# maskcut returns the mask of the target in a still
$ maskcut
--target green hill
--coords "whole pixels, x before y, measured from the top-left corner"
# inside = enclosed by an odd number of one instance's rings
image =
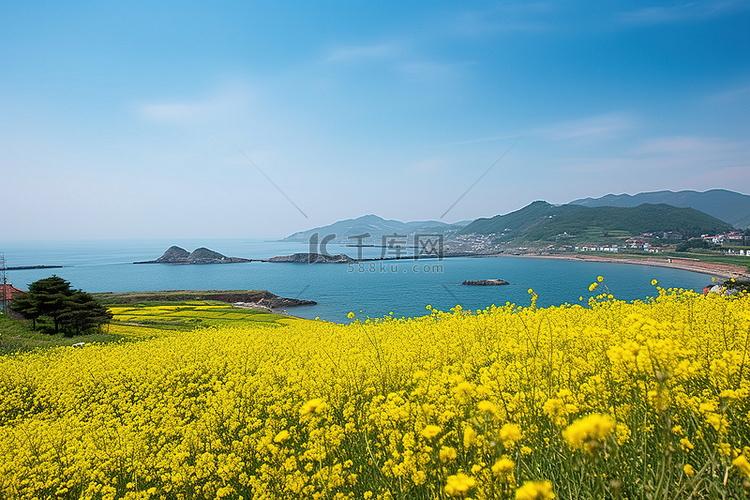
[[[551,241],[560,235],[581,238],[591,235],[608,236],[619,236],[638,235],[645,232],[679,232],[687,238],[707,233],[723,232],[732,229],[731,225],[697,210],[690,208],[682,208],[661,204],[656,205],[644,204],[634,207],[588,207],[577,205],[565,205],[555,206],[542,201],[537,201],[520,210],[488,219],[478,219],[464,228],[460,234],[496,234],[500,241]]]
[[[702,192],[688,190],[675,192],[671,191],[661,191],[640,193],[633,195],[623,194],[619,195],[609,194],[600,198],[586,198],[573,201],[569,203],[590,207],[606,206],[621,207],[635,207],[644,203],[657,204],[666,204],[678,207],[690,207],[727,222],[738,228],[746,228],[750,226],[750,196],[735,192],[722,189],[715,189]]]
[[[462,229],[459,234],[495,234],[504,241],[509,241],[523,236],[540,225],[544,226],[549,220],[569,213],[587,210],[583,207],[571,205],[555,206],[543,201],[536,201],[525,207],[508,214],[495,216],[491,218],[479,218]]]

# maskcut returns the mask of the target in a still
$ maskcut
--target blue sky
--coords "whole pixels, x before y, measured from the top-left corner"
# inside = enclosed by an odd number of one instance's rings
[[[403,220],[438,219],[483,173],[488,172],[441,220],[449,222],[510,212],[538,199],[560,204],[582,197],[645,191],[724,188],[750,194],[750,3],[745,0],[689,2],[494,2],[488,1],[360,2],[323,0],[314,2],[0,2],[0,169],[6,209],[1,239],[225,237],[237,238],[274,237],[368,213]]]

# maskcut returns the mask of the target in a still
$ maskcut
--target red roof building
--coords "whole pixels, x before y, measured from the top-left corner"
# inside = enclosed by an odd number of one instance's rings
[[[6,300],[10,301],[19,295],[27,293],[26,292],[8,284],[6,285],[0,284],[0,301]]]

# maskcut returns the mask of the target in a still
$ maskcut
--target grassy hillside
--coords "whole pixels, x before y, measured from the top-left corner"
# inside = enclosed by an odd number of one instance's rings
[[[596,236],[622,237],[640,234],[644,232],[677,232],[689,237],[732,229],[730,224],[691,208],[680,208],[662,204],[656,205],[645,204],[634,207],[587,207],[576,205],[554,206],[545,202],[537,201],[522,209],[512,213],[487,219],[479,219],[466,227],[461,233],[468,234],[498,234],[501,241],[545,241],[554,240],[557,235],[566,234],[572,237],[582,238]]]
[[[101,330],[89,334],[72,337],[65,337],[61,334],[51,335],[32,330],[27,322],[15,320],[0,314],[0,355],[15,352],[70,346],[75,343],[100,344],[112,342],[140,340],[173,335],[200,327],[248,326],[259,325],[277,326],[304,320],[252,309],[234,307],[229,304],[213,300],[188,300],[174,301],[178,294],[166,294],[162,292],[154,292],[150,294],[119,294],[115,297],[110,297],[109,310],[113,315],[111,322],[102,326]],[[150,302],[132,303],[133,297],[146,297]]]
[[[66,337],[62,334],[52,335],[32,330],[30,325],[23,321],[10,318],[0,313],[0,355],[15,352],[27,351],[39,348],[66,346],[81,342],[90,343],[103,343],[120,340],[120,336],[109,332],[108,325],[104,325],[101,331],[96,331],[89,334],[70,337]]]
[[[586,208],[570,205],[555,206],[543,201],[536,201],[521,209],[504,215],[500,215],[490,218],[479,218],[461,230],[459,234],[499,234],[503,240],[510,240],[521,237],[536,227],[545,223],[552,218],[573,212],[582,211]]]
[[[590,207],[606,206],[621,207],[635,207],[644,203],[655,204],[666,204],[678,207],[687,207],[696,209],[733,225],[738,228],[747,228],[750,224],[750,196],[722,189],[716,189],[702,192],[688,190],[676,192],[664,191],[641,193],[634,195],[623,194],[619,195],[609,194],[600,198],[588,198],[576,200],[570,203]]]

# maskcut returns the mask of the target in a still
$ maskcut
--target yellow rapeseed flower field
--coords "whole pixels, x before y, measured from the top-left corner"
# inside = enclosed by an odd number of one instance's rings
[[[531,306],[506,305],[473,312],[457,308],[445,313],[430,307],[422,318],[369,320],[340,325],[320,321],[234,322],[233,310],[206,306],[207,318],[227,317],[219,325],[157,335],[156,330],[132,336],[143,340],[74,348],[58,348],[0,357],[0,498],[171,499],[226,498],[261,499],[418,499],[745,498],[750,491],[750,298],[703,296],[688,291],[659,289],[657,298],[627,304],[604,293],[581,305],[537,308],[533,292]],[[124,307],[117,311],[121,318],[142,318],[159,311]],[[161,316],[182,318],[182,311],[162,306]],[[597,278],[591,290],[606,286]]]

